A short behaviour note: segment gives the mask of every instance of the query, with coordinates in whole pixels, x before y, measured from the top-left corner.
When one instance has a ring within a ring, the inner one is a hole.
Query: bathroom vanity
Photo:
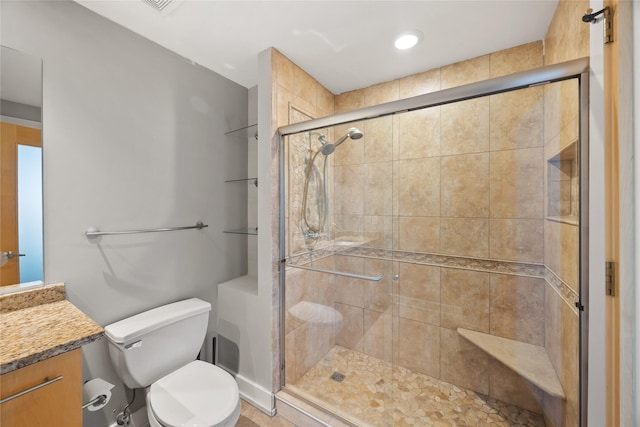
[[[99,339],[104,333],[102,328],[67,300],[63,283],[17,293],[0,296],[0,400],[0,423],[3,427],[20,426],[48,426],[55,425],[82,426],[82,367],[81,346]]]

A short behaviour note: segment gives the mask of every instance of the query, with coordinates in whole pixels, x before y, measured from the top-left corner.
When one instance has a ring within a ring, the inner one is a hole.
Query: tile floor
[[[235,427],[297,427],[296,425],[283,418],[282,416],[278,415],[271,417],[267,415],[258,409],[244,401],[241,401],[242,406],[241,411],[241,415]]]
[[[521,427],[544,427],[545,423],[541,415],[510,405],[480,394],[389,363],[336,345],[319,363],[302,377],[291,389],[299,391],[303,396],[317,404],[321,402],[334,412],[357,425],[366,426],[391,426],[395,427],[418,426],[460,427],[464,426]],[[340,383],[330,379],[335,371],[345,375],[345,379]]]

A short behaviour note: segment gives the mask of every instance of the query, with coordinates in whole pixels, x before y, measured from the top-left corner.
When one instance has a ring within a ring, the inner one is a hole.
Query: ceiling
[[[365,0],[351,1],[260,1],[176,0],[162,13],[140,0],[76,0],[81,5],[173,51],[246,87],[252,87],[258,83],[258,53],[270,47],[275,47],[335,94],[368,86],[522,44],[543,39],[558,0],[488,0],[369,1]],[[415,48],[400,52],[392,46],[396,36],[406,30],[420,30],[425,37]]]

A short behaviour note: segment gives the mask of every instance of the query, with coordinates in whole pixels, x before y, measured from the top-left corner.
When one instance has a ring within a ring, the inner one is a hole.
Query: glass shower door
[[[285,140],[286,176],[286,216],[285,237],[288,269],[285,278],[285,389],[357,424],[391,425],[392,383],[392,266],[390,251],[393,243],[392,208],[392,118],[384,118],[291,135]]]

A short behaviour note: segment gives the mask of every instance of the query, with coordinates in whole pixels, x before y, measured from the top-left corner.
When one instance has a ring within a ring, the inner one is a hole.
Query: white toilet
[[[212,364],[195,360],[205,337],[211,305],[204,301],[194,298],[156,308],[119,321],[105,327],[105,331],[109,344],[109,354],[118,374],[128,388],[144,388],[150,427],[230,427],[235,425],[240,415],[240,402],[237,384],[230,374]]]

